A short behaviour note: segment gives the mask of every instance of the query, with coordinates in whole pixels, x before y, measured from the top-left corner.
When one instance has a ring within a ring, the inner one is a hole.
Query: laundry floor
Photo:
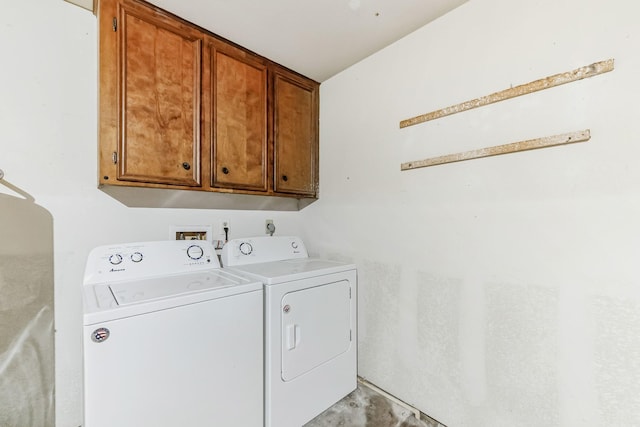
[[[304,427],[446,427],[441,424],[422,415],[423,420],[418,420],[412,412],[380,394],[359,381],[357,389],[305,425]]]

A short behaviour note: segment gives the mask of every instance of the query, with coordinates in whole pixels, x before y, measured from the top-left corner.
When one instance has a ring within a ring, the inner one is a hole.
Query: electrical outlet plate
[[[225,227],[230,228],[230,221],[227,219],[225,219],[221,221],[222,226],[223,230]]]
[[[170,226],[170,240],[206,240],[210,242],[214,241],[213,240],[213,231],[211,225],[189,225],[185,226]]]
[[[269,219],[265,220],[265,234],[272,234],[269,228],[270,228],[269,226],[274,224],[273,220],[272,219]]]

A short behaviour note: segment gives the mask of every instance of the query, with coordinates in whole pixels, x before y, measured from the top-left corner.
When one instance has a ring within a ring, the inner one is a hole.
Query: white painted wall
[[[451,427],[588,426],[640,426],[640,169],[637,164],[640,153],[636,125],[640,116],[640,54],[640,4],[627,0],[541,0],[535,1],[474,0],[322,84],[321,93],[321,200],[302,211],[306,241],[317,255],[356,261],[359,267],[359,371],[362,376]],[[615,72],[400,130],[400,120],[608,58],[615,58]],[[591,128],[591,142],[402,172],[400,162]]]
[[[640,151],[633,134],[640,108],[635,100],[638,92],[640,29],[636,21],[640,7],[630,0],[537,1],[475,0],[324,83],[321,90],[321,200],[298,213],[280,213],[128,208],[96,189],[97,49],[95,16],[63,1],[25,0],[4,5],[0,23],[1,80],[0,115],[0,164],[8,181],[32,195],[54,218],[57,427],[78,427],[81,423],[81,282],[86,254],[93,246],[120,241],[164,239],[171,224],[216,224],[229,217],[236,236],[262,233],[266,215],[275,219],[279,234],[301,233],[315,254],[358,261],[360,269],[360,374],[451,427],[458,426],[640,426],[640,296],[637,261],[640,254],[640,171],[635,164]],[[397,127],[401,119],[611,57],[617,59],[615,72],[402,130]],[[398,167],[404,161],[587,128],[592,129],[592,141],[581,144],[405,172]]]
[[[115,242],[167,239],[171,225],[210,224],[218,228],[222,219],[231,219],[231,237],[263,234],[265,218],[274,219],[278,234],[295,234],[299,233],[298,212],[264,212],[248,211],[128,208],[97,189],[97,35],[96,18],[89,12],[64,1],[24,0],[3,4],[0,19],[0,50],[3,60],[0,69],[0,167],[6,174],[6,181],[32,195],[38,204],[50,212],[53,218],[55,290],[56,366],[56,427],[78,427],[82,422],[81,284],[87,253],[95,246]],[[0,221],[14,221],[17,226],[23,226],[23,219],[0,211]],[[13,247],[10,241],[0,240],[1,254],[10,253]],[[0,193],[15,194],[1,184]]]

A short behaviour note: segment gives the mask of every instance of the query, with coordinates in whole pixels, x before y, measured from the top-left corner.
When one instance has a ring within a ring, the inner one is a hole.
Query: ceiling
[[[153,4],[274,61],[319,82],[323,81],[459,6],[468,0],[148,0]]]

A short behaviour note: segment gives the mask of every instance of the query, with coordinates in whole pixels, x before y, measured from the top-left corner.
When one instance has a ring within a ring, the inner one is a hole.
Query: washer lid
[[[156,277],[133,281],[124,281],[84,286],[84,317],[85,325],[101,321],[112,320],[209,300],[221,298],[253,291],[259,291],[263,288],[261,282],[236,275],[230,272],[216,269],[203,272]]]
[[[212,272],[190,274],[182,275],[178,277],[161,277],[153,279],[147,279],[133,282],[117,283],[108,285],[118,305],[127,305],[155,299],[171,297],[177,295],[199,292],[225,287],[235,286],[241,284],[240,279],[233,279],[227,276],[222,276],[218,272],[210,271]]]
[[[262,281],[265,285],[270,285],[324,275],[338,273],[356,269],[355,265],[336,261],[314,258],[297,259],[245,265],[232,268],[233,270],[243,272]]]

